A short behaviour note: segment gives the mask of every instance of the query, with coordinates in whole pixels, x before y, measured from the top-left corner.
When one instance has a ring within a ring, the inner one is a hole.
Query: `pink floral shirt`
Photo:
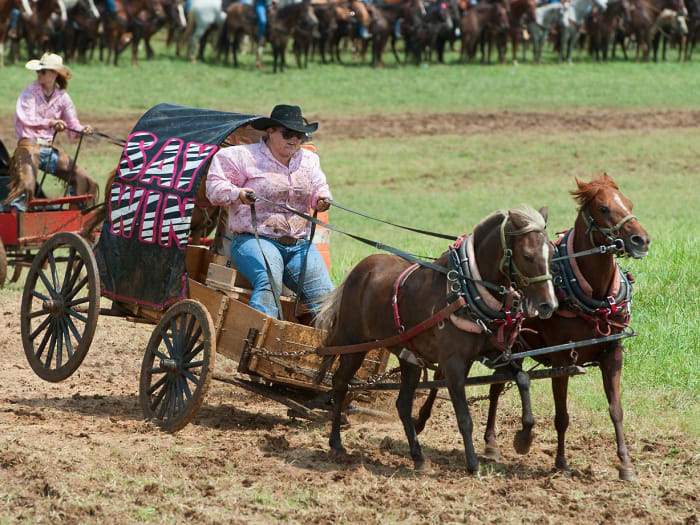
[[[57,87],[47,103],[41,85],[37,81],[24,88],[17,101],[14,121],[17,140],[24,138],[51,140],[54,135],[54,131],[49,125],[50,120],[60,119],[65,121],[68,128],[82,130],[84,126],[79,122],[75,106],[67,92]],[[77,134],[67,131],[70,136],[77,136]]]
[[[318,155],[303,148],[293,155],[287,168],[275,158],[262,138],[259,143],[223,148],[212,159],[206,182],[206,195],[210,202],[216,205],[227,205],[229,210],[229,230],[234,233],[253,233],[249,205],[244,205],[239,199],[240,188],[247,187],[253,189],[255,193],[272,201],[285,204],[301,213],[314,209],[319,198],[331,198],[325,175],[321,169]],[[304,219],[278,207],[258,200],[255,205],[258,231],[260,235],[275,238],[286,236],[301,238],[307,235],[309,223]]]

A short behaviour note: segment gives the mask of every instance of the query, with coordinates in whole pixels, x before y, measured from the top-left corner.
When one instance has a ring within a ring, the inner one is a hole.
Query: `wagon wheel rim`
[[[208,311],[197,300],[182,300],[168,310],[154,330],[148,344],[143,358],[140,380],[140,403],[144,417],[166,431],[175,432],[187,425],[194,417],[203,402],[212,376],[215,356],[215,331],[212,319]]]
[[[25,354],[31,367],[38,376],[47,381],[54,382],[62,381],[74,373],[84,360],[93,338],[99,314],[99,278],[96,262],[90,247],[80,236],[68,232],[55,235],[42,246],[34,259],[25,283],[21,307],[21,335]]]

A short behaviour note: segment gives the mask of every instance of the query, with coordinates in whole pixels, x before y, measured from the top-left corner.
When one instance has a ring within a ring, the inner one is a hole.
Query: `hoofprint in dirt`
[[[75,375],[59,385],[42,382],[29,368],[18,340],[20,292],[7,290],[0,294],[0,350],[5,358],[0,369],[0,523],[20,521],[78,522],[173,521],[228,522],[379,523],[403,521],[411,523],[473,521],[572,523],[609,521],[651,523],[697,523],[700,486],[698,441],[678,434],[640,432],[628,424],[629,443],[639,478],[637,483],[621,483],[616,476],[613,432],[604,418],[594,425],[571,407],[573,420],[568,439],[572,453],[572,479],[550,471],[557,443],[550,416],[538,415],[534,448],[524,458],[505,448],[503,457],[496,461],[480,456],[483,465],[478,476],[469,476],[464,469],[463,452],[450,401],[440,401],[424,435],[426,455],[432,463],[428,473],[414,473],[398,417],[385,421],[352,418],[345,435],[350,458],[344,464],[335,463],[327,454],[327,426],[288,419],[285,407],[216,382],[194,422],[175,435],[164,433],[142,420],[137,398],[139,365],[152,327],[101,316],[96,336],[86,360]],[[508,443],[519,426],[517,399],[507,395],[500,423],[500,440]],[[233,375],[236,366],[223,358],[217,360],[217,372]],[[473,407],[479,436],[486,416],[484,405]],[[389,412],[394,395],[380,401]],[[550,414],[553,408],[539,406],[539,414]]]
[[[319,131],[313,137],[322,140],[457,134],[461,135],[490,134],[536,133],[549,134],[560,132],[663,129],[676,128],[700,128],[700,110],[670,110],[624,111],[603,108],[597,109],[588,109],[551,112],[520,112],[516,111],[428,114],[365,115],[353,117],[332,117],[317,115],[311,117],[312,121],[320,121]],[[141,114],[113,116],[87,115],[82,117],[84,122],[88,122],[96,129],[116,137],[126,138]],[[0,138],[11,151],[14,147],[15,135],[11,117],[0,119]]]

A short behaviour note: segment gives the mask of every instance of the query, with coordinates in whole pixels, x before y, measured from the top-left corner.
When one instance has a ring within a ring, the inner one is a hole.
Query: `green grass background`
[[[550,233],[572,226],[576,212],[568,191],[575,187],[574,176],[587,180],[607,170],[635,205],[634,212],[653,238],[650,255],[642,261],[621,260],[636,277],[632,322],[640,336],[629,340],[623,378],[625,406],[660,423],[699,435],[700,343],[698,204],[700,181],[700,127],[691,128],[555,133],[528,130],[501,135],[423,135],[359,140],[329,139],[315,141],[337,202],[394,222],[455,234],[465,233],[491,210],[525,204],[550,206]],[[619,62],[596,64],[586,60],[571,67],[557,64],[508,66],[448,65],[393,67],[393,58],[386,56],[388,67],[380,71],[350,63],[346,66],[312,64],[306,72],[292,67],[282,76],[254,71],[250,56],[239,71],[219,63],[194,64],[168,57],[160,44],[156,60],[131,68],[125,59],[119,68],[97,65],[72,65],[75,77],[69,88],[81,115],[137,116],[153,105],[166,101],[192,106],[247,113],[267,114],[275,103],[296,103],[321,121],[332,116],[366,116],[368,130],[376,119],[389,119],[395,113],[438,113],[484,111],[551,111],[554,120],[560,110],[607,108],[629,111],[700,108],[700,66],[696,63],[639,64]],[[342,228],[418,254],[437,255],[446,248],[445,242],[400,231],[335,210],[331,222]],[[589,375],[572,380],[571,402],[603,419],[608,418],[598,370],[589,369]],[[19,65],[0,70],[0,116],[9,128],[18,92],[35,77]],[[332,235],[333,279],[338,283],[351,266],[373,250],[336,234]],[[81,153],[81,163],[100,180],[118,163],[119,151],[112,146],[89,143]],[[533,385],[538,402],[549,402],[548,382]]]

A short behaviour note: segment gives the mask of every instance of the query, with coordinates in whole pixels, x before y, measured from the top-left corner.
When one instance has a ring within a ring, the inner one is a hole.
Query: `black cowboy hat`
[[[291,130],[306,133],[312,133],[316,131],[318,127],[318,122],[310,123],[303,117],[299,106],[283,105],[278,105],[273,108],[270,118],[261,117],[251,123],[252,127],[259,130],[263,130],[271,127],[282,126]]]

